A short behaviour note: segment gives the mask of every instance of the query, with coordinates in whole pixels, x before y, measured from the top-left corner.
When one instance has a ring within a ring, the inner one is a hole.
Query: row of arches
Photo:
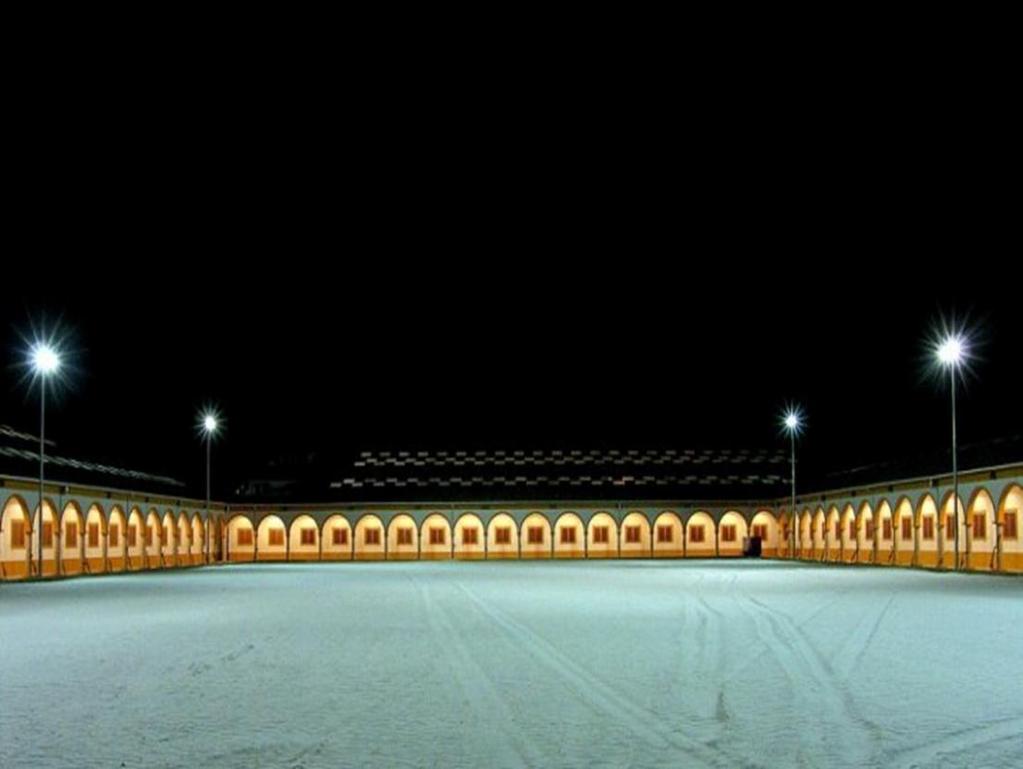
[[[352,520],[338,513],[319,522],[310,515],[297,516],[289,524],[273,513],[255,520],[244,514],[235,515],[227,523],[227,561],[299,560],[363,560],[496,559],[742,556],[745,540],[753,529],[762,537],[768,555],[777,554],[779,528],[774,514],[766,510],[756,513],[748,525],[744,514],[731,510],[717,520],[707,512],[697,511],[685,518],[673,511],[663,511],[652,520],[641,512],[628,513],[619,520],[608,512],[597,512],[584,521],[578,513],[565,510],[552,519],[542,512],[530,513],[518,521],[509,514],[500,512],[484,519],[478,514],[469,511],[452,518],[435,512],[418,523],[411,515],[398,513],[387,520],[370,512]]]
[[[599,511],[587,510],[420,512],[398,510],[384,511],[239,512],[206,516],[199,511],[89,502],[44,500],[42,515],[17,494],[8,496],[0,513],[0,579],[20,579],[29,576],[59,576],[188,566],[229,561],[559,558],[725,557],[742,555],[746,538],[760,538],[764,557],[953,569],[958,535],[959,568],[1023,572],[1023,549],[1019,529],[1023,515],[1023,486],[1014,479],[992,494],[981,483],[953,503],[951,495],[920,491],[916,495],[844,501],[802,508],[794,518],[784,507],[777,515],[768,509],[681,512],[674,510]]]
[[[0,579],[19,579],[29,575],[49,577],[186,566],[209,563],[216,560],[220,551],[216,536],[210,536],[210,527],[198,511],[190,511],[131,508],[127,515],[121,506],[115,505],[106,511],[94,503],[84,510],[74,501],[67,502],[59,513],[51,500],[43,499],[41,526],[38,505],[30,517],[25,499],[15,495],[6,500],[0,516]]]
[[[1010,484],[997,503],[987,488],[977,488],[964,500],[961,495],[954,503],[952,493],[945,494],[940,503],[932,493],[926,493],[915,499],[903,495],[892,501],[883,498],[873,504],[868,501],[801,510],[795,532],[795,557],[823,561],[940,568],[956,568],[956,541],[958,537],[959,568],[976,570],[1023,571],[1023,540],[1019,534],[1023,513],[1023,485]],[[793,556],[789,514],[783,510],[779,520],[782,530],[782,557]]]

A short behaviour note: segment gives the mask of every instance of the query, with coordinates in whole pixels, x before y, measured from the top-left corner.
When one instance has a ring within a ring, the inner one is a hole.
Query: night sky
[[[255,169],[234,148],[210,165],[211,148],[192,158],[186,142],[138,168],[123,154],[105,171],[99,159],[66,149],[60,186],[36,177],[11,210],[20,246],[6,274],[0,319],[5,360],[0,421],[34,434],[38,424],[37,396],[20,381],[21,335],[59,320],[74,353],[68,385],[48,409],[48,434],[65,454],[173,476],[201,489],[205,453],[193,427],[204,402],[216,402],[228,424],[214,451],[214,492],[222,496],[272,463],[301,464],[311,456],[344,470],[358,451],[372,449],[785,448],[777,420],[786,401],[802,403],[809,421],[799,452],[807,485],[840,484],[839,471],[948,450],[949,424],[947,388],[930,377],[926,340],[942,316],[968,318],[979,345],[960,405],[960,439],[964,445],[1023,434],[1023,309],[1015,215],[980,170],[932,166],[921,150],[873,155],[868,141],[821,165],[825,142],[809,140],[787,161],[757,145],[721,154],[735,134],[720,135],[695,156],[654,154],[663,133],[626,152],[622,143],[598,165],[591,161],[598,137],[558,150],[535,135],[499,154],[477,138],[450,155],[409,147],[389,153],[331,157],[318,166],[303,148]]]

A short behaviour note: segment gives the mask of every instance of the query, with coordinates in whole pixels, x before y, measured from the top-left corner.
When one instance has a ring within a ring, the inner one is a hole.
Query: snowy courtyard
[[[0,586],[0,767],[450,767],[1021,767],[1023,757],[1023,579],[893,569],[743,561],[593,561],[588,562],[384,563],[237,566]]]

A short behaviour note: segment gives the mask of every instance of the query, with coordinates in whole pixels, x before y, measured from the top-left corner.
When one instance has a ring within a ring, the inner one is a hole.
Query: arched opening
[[[32,576],[39,576],[39,541],[36,537],[41,537],[43,550],[42,559],[42,576],[54,576],[57,572],[57,550],[59,534],[59,521],[52,502],[48,499],[44,499],[43,505],[42,526],[39,525],[40,515],[38,505],[33,514],[33,521],[30,531],[29,543],[30,549],[31,572]]]
[[[856,561],[858,554],[857,545],[858,539],[856,533],[856,517],[855,510],[852,504],[847,504],[843,510],[840,531],[841,536],[839,543],[842,562],[852,563]]]
[[[716,549],[716,538],[717,534],[714,519],[706,511],[696,511],[686,520],[686,557],[701,557],[714,556]]]
[[[420,529],[420,555],[421,559],[438,560],[451,559],[451,530],[449,522],[443,514],[433,513],[424,520]]]
[[[744,517],[739,511],[729,510],[723,515],[718,524],[718,555],[725,557],[739,557],[743,555],[743,545],[748,536],[747,524]]]
[[[455,559],[478,560],[485,558],[486,554],[486,544],[485,529],[481,520],[475,513],[464,513],[457,519],[454,529],[454,555]]]
[[[158,533],[159,543],[160,565],[164,567],[172,567],[176,565],[177,531],[176,521],[171,511],[166,511],[161,522],[161,527]]]
[[[289,561],[314,561],[320,558],[320,534],[319,526],[312,516],[305,514],[297,516],[291,523],[289,534],[289,543],[287,557]]]
[[[580,517],[575,512],[564,512],[557,519],[554,526],[554,539],[553,546],[555,558],[563,559],[580,558],[585,557],[585,528]]]
[[[352,559],[353,547],[354,540],[349,522],[345,517],[339,514],[333,514],[327,518],[323,525],[321,533],[322,543],[322,559],[335,561]]]
[[[989,492],[984,487],[974,491],[968,506],[968,514],[966,518],[966,531],[969,555],[969,568],[980,570],[994,570],[994,550],[996,535],[996,508]]]
[[[894,564],[895,550],[894,526],[890,504],[887,500],[882,500],[878,507],[876,514],[877,538],[877,562],[883,564]]]
[[[523,559],[543,559],[552,557],[552,535],[550,523],[544,514],[539,512],[533,512],[526,516],[522,523],[520,530],[520,554]]]
[[[385,543],[385,533],[383,523],[378,516],[371,514],[365,514],[356,522],[353,555],[355,560],[383,560],[386,555],[386,548],[394,545],[390,542]]]
[[[587,557],[592,559],[599,558],[614,558],[618,556],[618,528],[615,520],[608,512],[598,512],[591,517],[587,524]]]
[[[228,521],[226,529],[226,559],[230,562],[245,562],[254,561],[256,557],[256,543],[255,528],[251,520],[245,514],[237,514]]]
[[[5,580],[24,579],[28,574],[28,560],[30,556],[30,528],[28,516],[28,506],[24,499],[16,495],[12,495],[5,502],[0,517],[0,578]]]
[[[106,551],[107,547],[107,522],[105,514],[98,504],[93,504],[89,507],[86,517],[84,535],[84,571],[94,574],[107,571]]]
[[[419,533],[417,524],[411,516],[406,514],[398,514],[391,519],[387,527],[387,560],[416,560],[419,556]]]
[[[206,544],[205,529],[203,525],[202,518],[198,512],[194,512],[190,523],[191,531],[191,535],[190,560],[192,564],[201,564],[205,563]]]
[[[750,525],[750,537],[760,538],[761,556],[767,558],[774,558],[779,557],[780,548],[779,539],[779,525],[774,515],[769,510],[760,510],[754,515]],[[807,528],[809,518],[807,514]]]
[[[915,544],[914,515],[912,504],[908,498],[904,497],[897,503],[893,516],[894,535],[896,539],[896,557],[895,564],[904,566],[913,564],[916,556],[914,548]]]
[[[176,538],[175,542],[176,564],[179,566],[186,566],[191,564],[191,539],[192,529],[187,512],[183,510],[179,512],[176,523]]]
[[[257,537],[256,560],[261,561],[283,561],[288,559],[287,527],[284,522],[279,516],[270,514],[263,517],[259,522],[257,529]]]
[[[943,534],[938,524],[937,508],[933,497],[929,494],[925,494],[918,503],[916,514],[915,524],[919,537],[919,554],[918,561],[919,565],[933,568],[939,566],[939,537]],[[948,556],[950,565],[952,561],[947,542],[942,541],[942,548],[943,554]]]
[[[1023,523],[1023,486],[1015,484],[1008,487],[1003,494],[999,504],[998,513],[998,523],[1000,527],[1000,569],[1009,572],[1023,572],[1023,549],[1020,532],[1020,528]]]
[[[944,496],[941,506],[941,518],[944,529],[944,551],[946,555],[942,562],[948,564],[947,568],[955,568],[955,554],[958,547],[961,567],[966,568],[966,533],[965,526],[966,520],[964,504],[961,495],[954,504],[952,492]]]
[[[127,520],[123,511],[120,507],[115,505],[111,510],[106,527],[106,544],[107,570],[112,571],[123,571],[128,569],[127,536]]]
[[[841,536],[840,527],[840,515],[837,507],[831,507],[828,512],[825,524],[824,538],[825,546],[825,560],[830,561],[839,561]]]
[[[84,530],[84,522],[82,514],[76,502],[69,502],[65,507],[61,515],[59,531],[60,540],[57,546],[60,565],[59,573],[65,575],[72,575],[81,573],[83,569],[83,560],[82,537]]]
[[[145,532],[146,524],[142,511],[137,507],[131,509],[127,520],[125,536],[126,568],[130,570],[138,570],[146,568]]]
[[[651,531],[649,521],[644,513],[637,511],[630,511],[623,519],[621,525],[619,556],[625,558],[649,558],[651,554]]]
[[[874,547],[876,531],[873,512],[869,503],[864,501],[860,507],[859,513],[856,520],[856,548],[858,553],[857,560],[866,563],[875,563],[875,551]]]
[[[826,554],[825,547],[825,538],[826,514],[823,508],[817,508],[812,519],[811,535],[812,549],[812,555],[815,560],[823,560]]]
[[[653,556],[660,558],[675,558],[682,557],[684,553],[684,529],[681,519],[675,511],[663,511],[656,518],[652,529],[653,547]]]
[[[161,554],[162,525],[158,512],[154,509],[149,511],[146,519],[144,535],[144,568],[153,569],[162,567]]]
[[[800,535],[799,550],[801,558],[813,558],[814,554],[813,525],[813,518],[809,509],[804,509],[800,522]]]
[[[502,559],[517,558],[519,542],[518,528],[512,516],[507,513],[498,513],[491,518],[487,526],[487,559]]]

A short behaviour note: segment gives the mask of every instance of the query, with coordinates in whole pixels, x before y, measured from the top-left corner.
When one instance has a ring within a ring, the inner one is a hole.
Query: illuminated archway
[[[226,529],[227,549],[227,560],[233,562],[242,561],[246,562],[255,560],[256,554],[256,532],[251,520],[245,515],[239,514],[234,516],[228,521]]]
[[[717,532],[714,520],[708,512],[698,511],[692,514],[686,522],[686,557],[704,557],[711,556],[715,554]]]
[[[282,561],[287,560],[288,554],[287,528],[283,520],[278,515],[270,514],[263,517],[258,524],[256,538],[256,561]]]
[[[587,557],[592,559],[597,558],[615,558],[618,554],[618,529],[616,521],[608,512],[598,512],[591,517],[587,525]]]
[[[552,534],[550,522],[544,514],[539,512],[533,512],[525,517],[520,528],[520,554],[522,559],[543,559],[552,557]]]
[[[750,537],[759,537],[761,544],[761,556],[767,558],[774,558],[779,556],[780,546],[779,538],[780,528],[774,515],[769,510],[759,510],[753,517],[750,523]]]
[[[681,519],[675,511],[663,511],[656,518],[652,529],[653,547],[654,557],[663,558],[673,558],[682,557],[684,553],[684,529]]]
[[[355,560],[383,560],[386,555],[385,547],[389,547],[393,543],[385,542],[385,530],[381,520],[376,514],[365,514],[358,519],[355,526],[353,556]]]
[[[291,523],[289,530],[288,561],[314,561],[320,559],[320,533],[319,526],[312,516],[306,514],[297,516]]]
[[[463,513],[456,521],[454,529],[454,555],[455,559],[474,560],[479,560],[484,558],[486,554],[486,542],[485,529],[479,516],[473,513]]]
[[[82,542],[82,537],[84,530],[84,518],[80,509],[76,503],[72,501],[66,504],[61,516],[58,548],[60,564],[60,573],[64,575],[72,575],[82,573],[84,564]]]
[[[915,523],[919,534],[919,564],[928,567],[935,567],[939,565],[939,537],[942,537],[942,550],[950,566],[953,559],[942,529],[938,522],[937,508],[933,497],[929,494],[925,494],[920,500],[917,507]]]
[[[648,519],[641,511],[631,511],[622,519],[620,534],[619,556],[625,558],[649,558],[651,554],[651,531]]]
[[[1001,528],[1001,541],[1000,566],[1003,571],[1016,572],[1023,572],[1023,537],[1020,533],[1020,529],[1023,524],[1023,486],[1014,483],[1005,490],[999,503],[998,512],[998,522]]]
[[[387,527],[387,552],[386,556],[388,560],[416,560],[419,556],[419,530],[415,521],[409,514],[400,514],[394,516],[390,521]]]
[[[487,559],[506,559],[518,557],[519,536],[518,527],[512,516],[507,513],[498,513],[489,520],[487,527]]]
[[[15,579],[24,579],[28,574],[28,560],[30,556],[29,548],[31,537],[27,502],[17,494],[8,497],[0,514],[0,577],[6,580]]]
[[[974,491],[968,504],[968,514],[966,518],[966,527],[969,555],[969,568],[980,570],[994,570],[994,548],[996,536],[996,508],[990,493],[983,487]]]
[[[321,533],[322,547],[322,560],[352,560],[354,539],[350,524],[346,518],[339,514],[333,514],[326,519],[323,525]]]
[[[580,558],[585,556],[585,528],[579,515],[573,512],[563,512],[556,521],[554,528],[554,558]]]
[[[444,515],[437,513],[433,513],[424,520],[420,529],[420,558],[434,560],[446,560],[452,557],[451,525]]]
[[[718,524],[718,552],[721,557],[735,557],[742,556],[744,540],[749,536],[745,519],[740,512],[733,510],[728,510],[721,518]]]

